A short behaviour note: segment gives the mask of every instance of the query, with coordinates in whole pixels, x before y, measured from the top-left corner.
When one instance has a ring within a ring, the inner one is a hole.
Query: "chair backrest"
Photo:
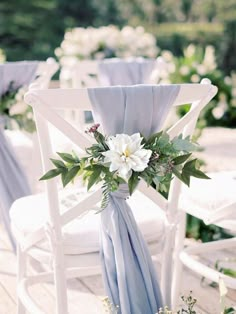
[[[40,90],[30,90],[25,96],[25,101],[33,107],[34,111],[40,145],[44,173],[53,167],[49,159],[52,157],[52,149],[49,130],[48,123],[52,124],[66,136],[76,145],[83,150],[92,144],[87,137],[64,119],[57,111],[70,109],[82,111],[91,110],[91,105],[87,89],[44,89]],[[191,110],[174,125],[168,131],[171,139],[181,133],[185,136],[192,134],[198,117],[201,110],[212,98],[216,94],[217,90],[216,86],[211,85],[209,81],[204,81],[208,84],[181,84],[179,93],[174,103],[175,107],[176,106],[188,103],[192,104]],[[45,181],[48,196],[49,206],[49,218],[50,222],[57,231],[58,236],[60,237],[60,230],[62,225],[67,223],[75,217],[75,211],[78,215],[78,208],[73,209],[67,213],[60,214],[58,193],[56,179]],[[174,223],[175,214],[178,206],[178,198],[180,190],[180,181],[177,179],[172,180],[168,201],[153,189],[148,189],[144,183],[140,184],[139,189],[151,199],[161,206],[162,209],[167,211],[168,219],[170,223]],[[79,204],[81,207],[80,212],[88,210],[90,206],[97,203],[101,195],[101,191],[97,191],[91,194],[83,204]]]
[[[72,79],[72,86],[73,88],[92,87],[100,86],[99,77],[98,78],[99,73],[98,64],[99,64],[97,60],[84,60],[79,62],[75,65],[71,71]]]
[[[49,58],[45,61],[39,62],[38,67],[36,73],[36,79],[31,83],[30,88],[31,89],[39,89],[48,88],[50,81],[53,76],[57,71],[59,68],[59,66],[57,62],[53,58]]]
[[[74,88],[89,87],[93,87],[107,85],[101,78],[101,72],[99,68],[99,64],[103,61],[99,60],[82,60],[75,65],[71,70],[72,82],[72,87]],[[121,62],[123,67],[125,64],[128,68],[130,66],[130,62],[134,64],[137,63],[137,64],[141,62],[143,58],[134,58],[125,60],[121,59],[108,59],[108,63],[112,65],[114,61],[119,67],[119,62]],[[165,61],[159,56],[153,63],[153,67],[149,77],[146,83],[152,83],[152,73],[157,72],[162,68]],[[135,82],[139,84],[145,83],[140,81]],[[121,85],[126,85],[123,81]],[[144,62],[148,60],[144,60]]]

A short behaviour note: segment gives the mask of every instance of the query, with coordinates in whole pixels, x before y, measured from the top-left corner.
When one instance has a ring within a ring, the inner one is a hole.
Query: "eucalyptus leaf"
[[[183,140],[182,135],[179,136],[174,138],[172,142],[173,144],[174,149],[180,151],[189,151],[187,152],[195,151],[196,149],[196,145],[192,143],[188,137],[184,139]]]
[[[162,149],[166,146],[169,145],[169,135],[167,133],[163,133],[157,140],[157,144],[160,149]]]

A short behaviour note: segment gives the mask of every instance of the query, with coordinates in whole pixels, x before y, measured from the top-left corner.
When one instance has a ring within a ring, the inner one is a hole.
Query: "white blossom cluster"
[[[112,57],[126,58],[130,57],[139,56],[153,58],[157,57],[158,50],[155,38],[152,34],[145,32],[144,28],[140,26],[134,28],[130,26],[124,26],[121,30],[117,27],[111,25],[98,28],[89,27],[85,28],[78,27],[67,31],[62,42],[60,47],[55,49],[55,54],[59,59],[62,66],[73,66],[78,60],[89,59],[102,59]]]
[[[6,57],[3,50],[1,48],[0,51],[0,64],[5,62],[6,61]]]
[[[10,116],[17,115],[21,115],[25,114],[28,108],[28,106],[24,101],[24,95],[27,91],[28,90],[27,86],[22,86],[22,87],[18,89],[17,93],[15,95],[14,100],[14,104],[10,107],[10,111],[9,112]],[[30,111],[29,115],[31,115],[27,118],[32,118],[32,114]]]

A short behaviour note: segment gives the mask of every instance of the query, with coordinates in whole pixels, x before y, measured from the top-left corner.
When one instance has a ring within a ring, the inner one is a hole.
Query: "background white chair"
[[[38,188],[37,178],[38,176],[38,168],[40,165],[39,152],[37,136],[35,133],[28,133],[24,131],[20,130],[5,130],[5,135],[8,141],[12,147],[16,155],[18,160],[23,168],[33,192],[35,192]],[[50,58],[45,61],[39,62],[35,76],[35,80],[29,85],[31,89],[35,88],[36,89],[48,88],[50,82],[52,77],[57,71],[59,67],[58,63],[52,58]]]
[[[71,87],[76,88],[106,86],[122,85],[127,86],[125,85],[147,84],[156,83],[156,73],[160,72],[165,66],[165,62],[163,58],[159,57],[156,59],[147,59],[138,57],[124,59],[120,58],[115,58],[100,60],[81,60],[70,69],[67,75],[69,75],[71,82]],[[74,111],[67,113],[70,118],[80,125],[81,130],[86,128],[87,124],[92,122],[92,117],[91,112],[87,112],[83,115],[79,115]],[[64,82],[62,79],[61,83],[61,87],[69,87]]]
[[[213,224],[224,229],[230,234],[235,236],[230,239],[226,239],[205,243],[196,243],[190,246],[184,247],[184,235],[182,231],[179,236],[175,254],[176,260],[174,275],[174,281],[177,287],[182,273],[182,264],[198,274],[214,282],[219,283],[220,279],[224,280],[226,286],[236,290],[236,278],[231,277],[222,273],[215,269],[214,265],[217,261],[217,251],[222,250],[235,250],[236,246],[236,193],[236,171],[226,171],[224,172],[209,173],[211,180],[201,181],[193,179],[189,189],[183,188],[180,200],[180,221],[179,230],[185,230],[186,218],[187,213],[202,220],[206,225]],[[206,265],[200,254],[208,253],[215,257],[211,265]],[[230,269],[230,263],[227,263],[227,256],[225,253],[225,260],[221,263]],[[176,294],[173,298],[173,303],[177,303],[178,294],[176,289]],[[236,265],[235,261],[231,266]]]
[[[117,85],[131,85],[136,83],[132,82],[130,77],[128,84],[126,82],[126,78],[120,78],[119,81],[113,84],[101,76],[103,74],[101,70],[100,65],[102,62],[106,63],[111,66],[115,64],[117,67],[116,71],[119,71],[119,63],[121,63],[127,67],[132,64],[140,64],[144,63],[146,59],[140,58],[133,58],[125,59],[113,58],[115,59],[99,60],[83,60],[78,62],[71,70],[71,80],[73,88],[90,87],[103,86]],[[155,61],[154,59],[152,65],[149,71],[148,69],[147,75],[136,78],[132,79],[137,81],[136,85],[137,84],[142,84],[146,83],[147,84],[154,83],[153,75],[160,70],[165,66],[165,62],[162,57],[158,57]]]
[[[26,307],[30,313],[38,314],[42,312],[34,303],[28,292],[29,285],[54,279],[56,288],[56,312],[62,314],[68,313],[68,309],[66,293],[66,278],[92,275],[100,272],[98,235],[99,215],[94,215],[91,209],[96,209],[101,198],[101,189],[88,193],[80,189],[76,191],[61,192],[58,187],[57,179],[46,181],[46,194],[34,195],[17,200],[12,206],[10,213],[12,225],[12,230],[18,243],[18,314],[24,313]],[[161,285],[165,303],[170,305],[171,289],[172,250],[174,245],[175,229],[177,223],[176,216],[181,183],[178,179],[174,179],[172,183],[168,201],[153,189],[147,188],[145,183],[141,182],[138,190],[131,199],[130,202],[135,204],[134,215],[143,234],[149,246],[153,257],[162,251]],[[57,90],[33,90],[26,94],[25,98],[26,102],[32,105],[34,109],[40,143],[43,166],[43,170],[47,171],[52,165],[49,159],[53,154],[49,138],[50,138],[48,123],[59,129],[76,145],[83,150],[91,144],[86,137],[67,122],[56,111],[70,108],[76,110],[92,110],[86,89],[71,89],[67,90],[59,89]],[[191,133],[188,125],[192,126],[201,110],[216,92],[216,88],[209,84],[185,84],[180,86],[180,91],[174,105],[179,105],[185,103],[194,103],[193,108],[187,115],[176,123],[169,131],[170,136],[173,137],[185,128],[185,133]],[[35,275],[27,275],[27,255],[51,267],[50,271]],[[143,211],[142,204],[145,204],[145,212]]]

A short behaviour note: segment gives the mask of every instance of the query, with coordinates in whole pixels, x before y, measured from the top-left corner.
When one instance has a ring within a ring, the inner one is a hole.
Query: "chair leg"
[[[68,314],[68,310],[67,291],[67,286],[66,273],[64,265],[64,257],[62,253],[61,253],[59,249],[56,255],[55,253],[54,267],[53,265],[54,271],[54,280],[56,292],[56,313],[59,314]]]
[[[23,252],[22,251],[18,243],[17,246],[17,287],[18,287],[21,280],[25,277],[26,273],[26,269],[27,257],[25,253]],[[19,297],[18,295],[17,298],[17,314],[25,314],[26,312],[26,310]]]
[[[167,307],[171,308],[171,294],[172,274],[172,263],[173,255],[172,257],[173,251],[173,245],[175,229],[170,226],[169,230],[165,233],[168,235],[166,235],[164,247],[162,256],[161,277],[161,288],[163,299],[163,304],[169,306]]]
[[[179,255],[182,250],[184,246],[185,233],[186,227],[186,215],[183,211],[179,213],[180,217],[180,221],[179,223],[177,232],[176,237],[177,240],[175,244],[173,267],[172,288],[172,310],[176,310],[177,307],[179,302],[180,286],[181,279],[183,271],[183,265]]]

